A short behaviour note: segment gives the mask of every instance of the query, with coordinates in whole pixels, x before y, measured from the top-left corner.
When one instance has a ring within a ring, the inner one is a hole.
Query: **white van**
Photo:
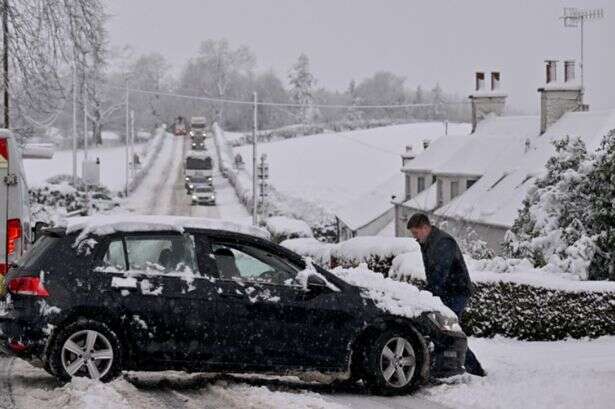
[[[31,241],[31,223],[29,205],[29,196],[22,159],[21,150],[11,131],[4,129],[0,129],[0,274],[5,275],[10,264],[20,257],[22,253],[26,251]]]

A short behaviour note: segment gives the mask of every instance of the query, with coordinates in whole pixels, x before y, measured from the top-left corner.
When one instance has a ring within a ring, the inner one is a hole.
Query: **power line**
[[[253,101],[231,99],[189,95],[169,92],[155,91],[106,85],[109,88],[120,90],[138,93],[161,96],[165,96],[203,101],[217,103],[225,103],[241,105],[254,105]],[[332,104],[314,104],[310,106],[317,108],[358,109],[375,109],[398,108],[407,108],[430,107],[452,105],[464,105],[469,103],[461,100],[460,102],[427,103],[413,104],[381,105],[354,105]],[[261,106],[286,107],[295,107],[297,108],[304,107],[304,105],[296,103],[259,102],[259,100],[258,105]]]

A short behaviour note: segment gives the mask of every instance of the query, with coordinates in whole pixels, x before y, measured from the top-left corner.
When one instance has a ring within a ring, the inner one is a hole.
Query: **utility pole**
[[[9,111],[10,113],[9,100],[9,49],[8,51],[9,43],[8,38],[9,34],[8,27],[8,12],[9,0],[3,0],[2,20],[3,28],[3,71],[4,105],[4,127],[8,129],[10,126],[10,118]]]
[[[73,70],[73,129],[73,150],[72,154],[73,164],[72,174],[73,178],[73,187],[77,188],[77,124],[77,65],[76,56],[74,53]]]
[[[125,100],[125,157],[126,161],[125,166],[126,166],[125,185],[125,197],[128,197],[129,177],[129,120],[130,122],[129,115],[129,97],[128,78],[126,79]]]
[[[581,84],[582,90],[584,86],[584,25],[585,21],[592,21],[604,18],[604,9],[582,9],[571,7],[565,7],[563,16],[559,18],[563,21],[565,27],[576,27],[580,26],[580,64]]]
[[[134,125],[135,121],[134,114],[134,110],[131,110],[130,113],[131,128],[130,139],[130,160],[132,165],[131,172],[131,178],[134,178],[135,170],[135,165],[136,167],[135,160],[134,144],[135,130]]]
[[[252,218],[253,225],[257,226],[257,127],[257,105],[258,107],[257,98],[257,92],[254,92],[253,121],[253,130],[252,134],[253,144],[252,160],[253,158],[252,174],[253,178],[252,185],[252,196],[253,201]]]
[[[83,121],[84,143],[84,155],[82,163],[82,167],[83,179],[85,187],[86,214],[89,214],[90,210],[89,190],[88,159],[88,137],[87,114],[87,104],[88,100],[87,91],[87,61],[85,60],[86,56],[84,54],[83,80],[82,91],[83,115]]]

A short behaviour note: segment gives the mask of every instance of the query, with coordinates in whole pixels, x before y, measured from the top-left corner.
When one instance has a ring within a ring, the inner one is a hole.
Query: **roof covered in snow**
[[[426,189],[414,197],[401,204],[405,207],[423,211],[431,211],[437,207],[437,184],[433,183]]]
[[[99,235],[106,235],[121,232],[164,231],[176,231],[181,232],[187,228],[219,230],[228,231],[256,236],[268,239],[270,236],[266,230],[252,226],[233,222],[207,218],[152,215],[141,215],[125,214],[127,215],[97,216],[67,218],[64,223],[67,233],[81,231],[80,237],[90,234]]]
[[[374,189],[355,200],[337,209],[335,213],[338,218],[351,229],[354,230],[361,228],[393,208],[391,201],[393,196],[399,196],[403,191],[403,185],[404,181],[402,175],[397,173],[383,183]]]
[[[449,135],[443,136],[431,142],[430,146],[403,167],[401,171],[418,172],[431,172],[432,169],[441,165],[451,158],[451,156],[473,137],[465,133],[465,135]]]
[[[615,128],[615,110],[606,111],[568,112],[542,135],[536,134],[529,139],[529,148],[525,149],[525,144],[512,145],[505,151],[492,155],[493,159],[480,179],[464,193],[436,211],[436,215],[451,217],[508,227],[512,226],[528,190],[533,184],[535,178],[545,172],[545,164],[555,152],[552,141],[567,135],[571,137],[581,137],[587,145],[588,151],[593,151],[599,146],[603,137],[610,130]]]
[[[529,137],[539,135],[539,116],[518,116],[504,117],[490,116],[478,124],[477,129],[467,143],[453,153],[446,162],[431,169],[436,174],[479,176],[483,174],[490,164],[497,160],[498,156],[510,149],[514,149],[524,145],[525,140]]]

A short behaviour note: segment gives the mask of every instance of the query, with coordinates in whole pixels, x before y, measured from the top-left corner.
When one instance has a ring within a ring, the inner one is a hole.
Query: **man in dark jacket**
[[[417,213],[412,216],[408,222],[408,228],[420,245],[426,274],[427,289],[436,296],[440,297],[443,303],[453,311],[458,317],[460,322],[467,302],[473,291],[473,286],[461,251],[456,241],[452,236],[432,225],[425,214]],[[465,365],[468,373],[480,376],[487,375],[473,353],[468,347]]]

